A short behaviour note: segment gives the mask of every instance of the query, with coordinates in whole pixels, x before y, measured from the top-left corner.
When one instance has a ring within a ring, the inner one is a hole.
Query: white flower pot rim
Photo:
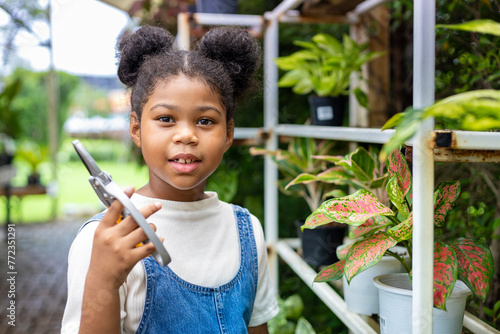
[[[373,278],[374,283],[379,289],[387,291],[392,292],[396,289],[398,290],[398,294],[412,296],[412,290],[393,286],[383,283],[382,281],[390,276],[396,277],[403,279],[401,277],[405,276],[409,283],[408,273],[396,273],[394,274],[386,274],[377,276]],[[466,284],[459,280],[457,280],[454,287],[453,292],[448,299],[460,298],[464,295],[469,295],[473,292],[468,288]]]

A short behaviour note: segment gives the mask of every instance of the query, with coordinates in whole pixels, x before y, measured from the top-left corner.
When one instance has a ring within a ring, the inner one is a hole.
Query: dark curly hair
[[[207,84],[211,89],[219,94],[222,105],[226,108],[227,121],[233,118],[236,105],[235,101],[257,85],[253,75],[261,63],[261,48],[255,39],[244,29],[233,27],[220,27],[212,29],[204,35],[193,51],[178,50],[173,48],[174,38],[167,30],[158,27],[144,26],[132,33],[124,34],[117,43],[117,56],[119,60],[118,71],[118,76],[122,83],[131,89],[131,103],[132,111],[136,112],[140,120],[143,107],[158,84],[167,81],[171,78],[180,75],[198,79]]]

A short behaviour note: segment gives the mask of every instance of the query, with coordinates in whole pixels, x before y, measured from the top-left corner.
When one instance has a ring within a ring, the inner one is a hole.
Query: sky
[[[52,0],[53,14],[53,33],[54,67],[58,70],[78,75],[112,76],[116,74],[115,46],[117,38],[125,27],[132,23],[127,13],[97,0]],[[34,28],[40,38],[38,39],[28,34],[19,34],[16,40],[17,49],[16,54],[20,57],[28,61],[33,70],[42,71],[49,69],[50,61],[48,48],[37,46],[40,40],[48,40],[49,36],[48,26],[44,24],[36,24]],[[0,14],[0,24],[4,24],[4,19]],[[42,4],[47,4],[49,0],[40,0]]]

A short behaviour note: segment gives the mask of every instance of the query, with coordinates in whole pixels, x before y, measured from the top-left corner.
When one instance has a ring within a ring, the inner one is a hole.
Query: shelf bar
[[[192,15],[193,21],[199,24],[206,25],[224,25],[247,26],[251,27],[256,26],[261,26],[264,24],[264,20],[263,16],[259,15],[252,15],[230,14],[224,14],[202,13],[193,13]]]
[[[356,313],[349,310],[346,305],[345,301],[335,292],[331,286],[326,283],[314,283],[314,279],[317,274],[285,241],[278,241],[276,245],[276,251],[280,256],[311,289],[350,330],[352,333],[367,334],[376,334],[377,332],[369,325],[365,321],[361,316]]]
[[[351,141],[356,142],[377,143],[382,144],[388,141],[395,132],[395,130],[388,130],[382,131],[377,128],[366,128],[344,127],[322,126],[292,125],[279,125],[274,128],[274,132],[279,135],[289,136],[306,137],[328,139],[332,140]]]
[[[482,320],[473,315],[469,312],[465,311],[463,326],[470,330],[472,332],[476,334],[500,334],[500,331],[490,326]]]
[[[264,127],[266,130],[273,129],[278,123],[278,88],[276,83],[278,82],[278,69],[273,60],[278,57],[278,39],[279,35],[278,22],[276,18],[268,20],[264,38]],[[271,157],[266,155],[264,162],[264,218],[265,234],[266,240],[269,245],[274,245],[278,238],[278,190],[276,186],[278,178],[278,171]],[[269,264],[276,291],[279,291],[278,284],[278,263],[276,253],[272,251],[272,246],[269,255]],[[270,135],[266,143],[266,149],[271,150],[276,150],[278,146],[278,137],[269,131]]]
[[[433,203],[434,171],[433,150],[431,146],[434,126],[434,118],[428,118],[422,123],[413,139],[413,225],[413,264],[412,333],[431,334],[433,330],[433,259],[434,233],[433,218],[434,214]],[[413,85],[414,109],[421,109],[434,103],[435,51],[435,0],[415,0],[414,5],[414,29],[413,64],[414,72]]]

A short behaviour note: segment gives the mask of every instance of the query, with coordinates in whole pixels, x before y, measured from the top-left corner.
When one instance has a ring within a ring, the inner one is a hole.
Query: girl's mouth
[[[200,164],[201,160],[192,159],[188,158],[187,159],[181,158],[177,158],[173,159],[170,159],[169,162],[173,168],[175,170],[179,173],[184,173],[182,174],[190,173],[196,170]]]
[[[198,162],[196,160],[192,159],[172,159],[171,161],[175,163],[184,164],[189,164],[194,162]]]

